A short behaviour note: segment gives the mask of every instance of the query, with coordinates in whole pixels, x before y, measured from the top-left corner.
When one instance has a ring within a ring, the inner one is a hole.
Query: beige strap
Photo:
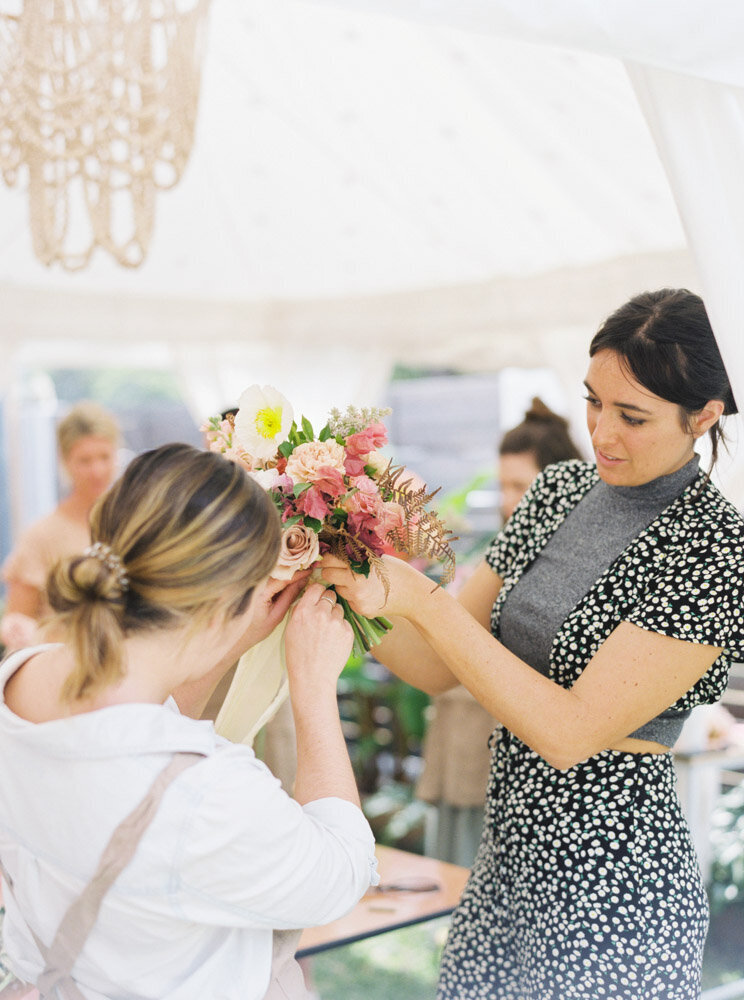
[[[118,876],[131,860],[143,835],[153,819],[166,789],[178,775],[204,757],[197,753],[178,753],[157,776],[145,797],[114,831],[103,853],[95,874],[76,901],[70,906],[61,921],[51,945],[48,950],[31,930],[46,966],[36,984],[42,998],[51,996],[55,987],[60,990],[60,995],[71,1000],[86,1000],[70,975],[71,971],[96,921],[104,897]],[[0,1000],[14,995],[1,990]],[[7,886],[13,887],[6,875]]]
[[[308,992],[301,967],[294,956],[299,944],[301,930],[290,930],[280,931],[274,930],[273,935],[272,962],[269,986],[263,1000],[310,1000],[312,995]]]

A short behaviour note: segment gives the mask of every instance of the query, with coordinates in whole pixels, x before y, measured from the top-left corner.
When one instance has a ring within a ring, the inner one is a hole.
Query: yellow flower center
[[[257,433],[261,436],[267,439],[272,439],[278,434],[281,428],[282,411],[280,407],[273,408],[267,407],[257,411],[255,419],[255,425]]]

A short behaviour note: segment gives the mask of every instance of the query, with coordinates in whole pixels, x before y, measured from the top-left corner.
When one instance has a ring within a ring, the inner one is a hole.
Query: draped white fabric
[[[653,3],[641,0],[458,0],[350,0],[353,6],[513,37],[524,40],[584,50],[624,60],[654,136],[699,270],[706,304],[738,399],[744,401],[744,56],[744,5],[726,0],[657,0]]]
[[[44,270],[31,256],[24,191],[0,189],[1,380],[7,385],[16,365],[96,363],[169,365],[179,371],[195,416],[222,406],[246,382],[269,380],[291,394],[298,407],[313,413],[325,402],[371,401],[394,360],[475,370],[554,360],[577,398],[588,339],[602,317],[633,291],[664,284],[686,285],[704,294],[739,401],[744,399],[744,62],[744,4],[723,0],[316,0],[213,0],[195,150],[182,184],[158,199],[155,240],[143,269],[127,273],[100,257],[79,276]]]

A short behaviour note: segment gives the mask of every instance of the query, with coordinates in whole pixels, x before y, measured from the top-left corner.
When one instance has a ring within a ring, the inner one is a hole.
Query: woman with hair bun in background
[[[34,642],[39,625],[49,612],[45,589],[48,574],[58,560],[80,551],[90,543],[89,515],[94,503],[111,484],[117,472],[117,453],[121,438],[120,429],[112,414],[95,402],[83,401],[76,404],[59,423],[57,430],[58,451],[62,468],[70,482],[70,492],[51,513],[33,524],[23,533],[5,562],[2,572],[7,591],[4,614],[0,627],[0,639],[8,652]]]
[[[570,436],[567,420],[553,411],[538,397],[534,397],[521,423],[504,434],[499,446],[498,476],[501,520],[503,525],[509,518],[538,473],[554,463],[583,457]]]
[[[14,652],[0,665],[0,856],[4,879],[4,959],[18,978],[38,986],[41,994],[98,1000],[118,998],[255,1000],[307,996],[301,971],[293,958],[297,934],[278,933],[334,920],[353,906],[374,879],[374,841],[362,811],[338,716],[335,683],[350,653],[353,636],[333,595],[301,573],[291,582],[270,579],[280,551],[281,521],[268,495],[241,467],[214,453],[174,443],[138,456],[91,512],[92,546],[56,565],[48,584],[56,631],[65,641]],[[307,587],[291,613],[284,643],[299,754],[294,800],[251,750],[218,737],[211,722],[196,720],[219,677],[283,618],[302,587]]]
[[[490,765],[489,737],[497,722],[461,684],[433,698],[431,719],[428,725],[422,754],[423,771],[416,788],[416,797],[436,807],[433,842],[427,844],[427,851],[442,860],[471,868],[481,838],[487,781]],[[535,478],[544,468],[556,462],[581,458],[580,452],[571,438],[566,420],[546,406],[540,398],[534,397],[522,421],[504,434],[498,448],[498,466],[499,506],[502,524],[506,522]]]

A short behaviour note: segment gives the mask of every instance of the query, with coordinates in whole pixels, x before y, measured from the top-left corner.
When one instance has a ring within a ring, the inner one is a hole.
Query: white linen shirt
[[[300,807],[248,747],[231,744],[217,735],[211,723],[182,716],[172,698],[165,705],[125,704],[35,725],[18,717],[3,703],[6,680],[29,658],[47,646],[12,653],[0,666],[0,855],[13,884],[14,899],[7,897],[3,937],[8,963],[19,977],[33,983],[43,966],[24,917],[48,946],[64,913],[87,884],[115,827],[144,797],[156,775],[177,751],[198,752],[206,758],[185,770],[169,787],[133,858],[106,895],[97,922],[72,972],[88,1000],[203,1000],[260,1000],[268,987],[273,931],[327,923],[351,909],[375,878],[374,838],[359,808],[340,798],[323,798]]]

